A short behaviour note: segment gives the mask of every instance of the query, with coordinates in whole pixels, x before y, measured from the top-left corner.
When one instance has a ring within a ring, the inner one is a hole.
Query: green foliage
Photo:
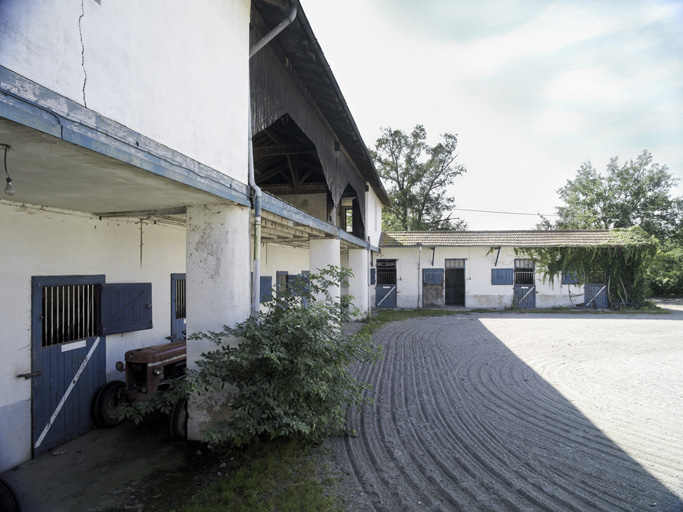
[[[545,219],[539,227],[545,229],[600,229],[641,227],[648,233],[663,241],[675,234],[682,226],[683,199],[670,197],[671,190],[676,184],[678,180],[673,177],[666,166],[661,166],[653,161],[652,155],[646,150],[634,160],[631,160],[620,166],[617,157],[612,158],[607,166],[605,174],[599,174],[589,161],[584,163],[573,180],[568,180],[565,186],[557,190],[558,194],[564,205],[557,208],[558,220],[552,223]]]
[[[574,272],[580,284],[585,284],[597,273],[602,273],[601,282],[611,282],[616,299],[617,288],[622,282],[629,296],[642,299],[645,293],[646,275],[657,254],[657,240],[639,227],[628,229],[614,229],[613,234],[616,242],[603,245],[583,247],[555,247],[526,249],[519,251],[536,260],[538,271],[542,273],[544,280],[552,283],[566,272]]]
[[[364,393],[368,385],[357,381],[350,373],[349,366],[358,363],[375,363],[380,356],[380,350],[367,335],[344,335],[340,324],[357,311],[343,299],[341,304],[331,296],[330,289],[335,289],[351,275],[349,270],[329,266],[266,304],[266,311],[255,314],[233,328],[226,326],[223,331],[197,334],[190,339],[208,339],[215,343],[217,348],[204,354],[197,371],[187,371],[186,392],[200,394],[210,391],[220,391],[226,383],[237,387],[239,392],[229,405],[234,412],[229,421],[221,423],[217,429],[207,433],[207,440],[214,443],[227,441],[237,446],[249,444],[261,438],[299,438],[316,441],[344,430],[346,408],[371,402]],[[224,343],[226,337],[240,340],[236,347]]]
[[[466,223],[460,219],[452,218],[451,209],[455,206],[454,198],[447,196],[447,187],[453,184],[454,179],[467,171],[464,165],[455,163],[457,142],[457,135],[447,133],[442,135],[442,142],[430,147],[426,142],[426,132],[423,126],[417,125],[410,134],[388,128],[383,128],[381,137],[376,141],[375,148],[371,153],[379,174],[387,188],[393,207],[383,209],[383,230],[447,230],[466,229]]]
[[[649,279],[650,293],[655,296],[679,295],[683,294],[683,244],[671,241],[663,246],[649,272]]]

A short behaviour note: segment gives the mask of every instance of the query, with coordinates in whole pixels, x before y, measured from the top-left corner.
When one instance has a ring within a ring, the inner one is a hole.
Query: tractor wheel
[[[6,481],[0,479],[0,510],[4,512],[20,512],[20,505],[15,493]]]
[[[113,381],[104,385],[97,393],[93,402],[93,414],[96,426],[103,428],[110,428],[119,425],[122,420],[118,417],[117,407],[122,403],[123,399],[122,394],[126,386],[124,382],[120,381]]]
[[[173,440],[182,440],[187,438],[187,422],[188,418],[187,405],[187,400],[184,398],[180,398],[174,406],[170,414],[169,421],[169,431]]]

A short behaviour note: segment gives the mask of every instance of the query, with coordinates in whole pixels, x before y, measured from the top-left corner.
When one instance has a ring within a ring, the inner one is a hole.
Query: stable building
[[[285,286],[290,275],[314,271],[330,264],[352,268],[355,277],[339,293],[352,294],[364,317],[371,309],[370,266],[379,245],[382,206],[389,201],[342,94],[300,4],[281,0],[213,0],[196,3],[85,0],[61,2],[0,2],[0,148],[7,187],[0,194],[0,308],[3,320],[0,343],[0,472],[90,430],[93,394],[106,382],[121,378],[114,366],[126,351],[242,322],[278,284]],[[208,407],[190,401],[187,435],[195,440],[213,419]],[[188,364],[193,365],[210,346],[188,342]]]
[[[525,249],[549,247],[578,247],[619,245],[620,243],[609,230],[543,231],[405,231],[383,232],[380,243],[380,254],[373,263],[372,274],[375,286],[373,302],[376,308],[412,308],[457,306],[469,308],[544,308],[570,305],[570,296],[584,296],[576,302],[589,303],[594,296],[598,307],[607,307],[607,299],[602,276],[598,274],[593,282],[580,287],[572,274],[557,277],[553,285],[544,279],[534,261],[524,254]]]

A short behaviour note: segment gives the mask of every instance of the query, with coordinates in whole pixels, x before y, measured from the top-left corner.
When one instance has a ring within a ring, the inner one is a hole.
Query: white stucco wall
[[[243,182],[247,181],[248,48],[250,0],[205,0],[199,7],[196,2],[176,0],[119,0],[115,1],[73,0],[5,0],[0,3],[0,65],[169,147]],[[42,98],[29,98],[40,103]]]
[[[16,379],[17,374],[31,371],[31,276],[95,275],[104,273],[107,283],[152,282],[153,329],[108,336],[106,340],[107,380],[121,378],[113,366],[117,360],[123,360],[124,351],[147,345],[163,343],[170,332],[170,274],[185,272],[185,230],[181,228],[144,222],[142,229],[142,263],[140,259],[140,223],[129,219],[100,219],[86,214],[18,205],[0,201],[0,222],[3,240],[0,246],[0,283],[0,307],[4,325],[0,332],[0,347],[4,348],[0,361],[0,471],[30,457],[31,415],[31,380]],[[14,433],[8,439],[7,432]]]
[[[323,221],[327,222],[327,194],[287,194],[280,197],[283,200],[301,210]]]
[[[365,195],[366,205],[365,211],[366,221],[366,237],[370,237],[370,243],[374,246],[378,246],[380,241],[382,226],[381,227],[382,204],[372,188],[373,187],[368,186],[368,190]]]
[[[503,308],[512,306],[513,298],[513,285],[491,285],[491,268],[514,268],[514,260],[523,256],[516,255],[513,248],[502,248],[496,265],[497,251],[492,251],[487,247],[436,247],[433,257],[434,261],[432,265],[432,247],[423,247],[421,253],[418,247],[406,247],[404,248],[383,248],[379,259],[397,259],[397,308],[412,308],[419,307],[421,296],[421,271],[425,268],[445,268],[445,259],[456,258],[466,259],[465,273],[466,285],[465,306],[469,308]],[[536,307],[541,308],[569,305],[567,286],[561,285],[559,278],[554,285],[543,281],[541,273],[536,269]],[[572,285],[572,294],[580,293],[583,289]]]

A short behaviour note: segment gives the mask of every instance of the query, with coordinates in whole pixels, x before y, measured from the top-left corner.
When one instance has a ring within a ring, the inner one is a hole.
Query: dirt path
[[[347,510],[578,511],[582,510],[683,512],[683,310],[667,316],[480,314],[413,320],[389,325],[374,337],[384,348],[384,360],[375,367],[359,369],[358,376],[374,385],[375,406],[350,414],[350,423],[361,436],[331,441],[331,468],[338,468],[343,481],[341,488]]]

